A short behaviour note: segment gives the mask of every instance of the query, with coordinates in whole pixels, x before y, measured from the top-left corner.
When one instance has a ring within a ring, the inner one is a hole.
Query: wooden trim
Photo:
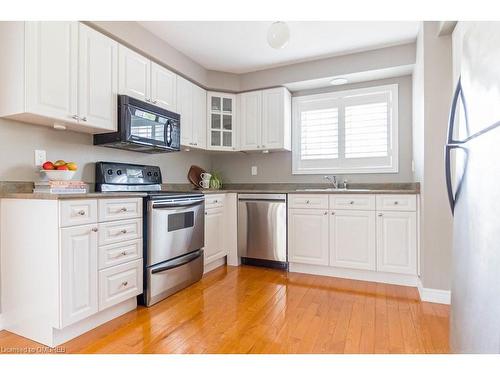
[[[428,288],[424,288],[420,279],[418,279],[417,284],[418,289],[421,301],[436,303],[451,305],[451,290],[445,290]]]
[[[299,263],[289,263],[289,271],[292,272],[305,273],[314,275],[318,275],[365,281],[375,282],[396,285],[416,287],[417,285],[418,279],[416,275],[409,275],[385,272],[381,272],[368,270],[359,270],[327,266],[303,264]]]

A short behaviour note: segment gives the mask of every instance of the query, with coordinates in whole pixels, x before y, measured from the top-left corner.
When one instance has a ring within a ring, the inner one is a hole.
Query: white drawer
[[[323,209],[328,209],[328,195],[324,194],[288,194],[288,204],[289,208],[302,208]]]
[[[142,219],[133,219],[131,220],[126,220],[102,223],[99,223],[99,245],[101,246],[119,242],[121,242],[141,238],[142,236]]]
[[[99,269],[103,269],[109,267],[128,262],[142,257],[142,239],[137,239],[135,240],[103,246],[99,247]]]
[[[210,208],[223,207],[225,198],[225,195],[221,194],[209,194],[205,195],[205,208]]]
[[[347,194],[337,194],[328,196],[330,200],[329,205],[330,209],[341,209],[364,210],[375,210],[375,195],[367,195],[355,194],[351,195]]]
[[[99,222],[103,222],[108,221],[130,219],[135,218],[142,217],[142,198],[126,198],[122,199],[118,198],[112,199],[99,199],[98,204],[99,218]]]
[[[93,199],[83,199],[79,200],[60,200],[60,226],[64,227],[82,225],[97,223],[98,219],[97,210],[97,200]]]
[[[133,261],[99,271],[99,312],[109,307],[141,294],[143,290],[143,281],[142,277],[143,271],[143,266],[142,259]]]
[[[398,211],[416,211],[416,195],[407,194],[409,195],[402,194],[400,195],[389,195],[381,194],[377,196],[377,210]]]

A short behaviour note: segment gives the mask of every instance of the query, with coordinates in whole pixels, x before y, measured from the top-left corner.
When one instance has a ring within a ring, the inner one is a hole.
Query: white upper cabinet
[[[26,58],[25,64],[26,74],[26,112],[51,118],[65,122],[78,122],[77,104],[78,40],[78,22],[43,22],[26,22],[25,28]]]
[[[188,147],[202,148],[206,148],[206,91],[200,87],[179,76],[177,78],[177,108],[178,112],[181,116],[181,145]]]
[[[151,100],[153,104],[161,107],[173,112],[177,112],[177,75],[163,67],[151,61]]]
[[[155,105],[176,113],[179,113],[178,102],[178,78],[176,74],[122,45],[119,45],[119,93],[123,95],[127,95],[143,101],[149,102]]]
[[[239,107],[239,121],[241,138],[240,139],[240,150],[255,150],[260,149],[262,141],[262,91],[252,91],[254,92],[249,92],[238,95]]]
[[[122,45],[119,45],[119,93],[123,95],[127,95],[143,101],[151,101],[151,61],[145,57],[129,49]]]
[[[233,151],[238,150],[237,140],[236,115],[236,111],[235,107],[236,101],[236,95],[217,92],[207,92],[207,136],[208,140],[207,149],[222,151]]]
[[[79,93],[78,112],[79,120],[90,123],[94,127],[109,131],[116,131],[117,127],[116,119],[117,115],[118,69],[118,43],[98,32],[82,24],[79,24],[79,70],[78,91]]]
[[[77,22],[43,21],[32,21],[28,22],[0,22],[0,44],[6,53],[0,64],[0,116],[48,126],[61,125],[73,130],[91,133],[107,132],[116,130],[116,114],[118,82],[118,43],[90,28]]]
[[[375,215],[375,211],[336,210],[330,212],[330,265],[333,266],[357,269],[376,270],[375,247],[375,238],[376,234]]]
[[[291,150],[291,96],[289,92],[286,88],[281,87],[273,89],[262,90],[239,94],[239,112],[241,141],[240,148],[242,151],[265,150]]]
[[[291,95],[287,88],[280,88],[271,89],[262,91],[263,105],[262,134],[262,148],[267,149],[274,149],[291,150]]]
[[[193,141],[195,147],[200,148],[207,149],[207,127],[206,123],[207,119],[206,112],[207,114],[207,94],[206,90],[198,86],[193,85],[193,113],[192,117],[193,125],[192,137]]]

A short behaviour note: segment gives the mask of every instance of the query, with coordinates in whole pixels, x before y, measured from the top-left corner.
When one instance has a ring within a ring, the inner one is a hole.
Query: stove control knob
[[[147,175],[148,177],[152,176],[152,172],[148,171],[150,172],[147,172]]]
[[[107,172],[108,175],[112,175],[113,174],[113,170],[112,169],[108,169]]]
[[[122,173],[122,171],[121,170],[117,170],[116,173],[117,175],[121,175]]]
[[[157,177],[158,177],[158,172],[154,172],[154,176]]]

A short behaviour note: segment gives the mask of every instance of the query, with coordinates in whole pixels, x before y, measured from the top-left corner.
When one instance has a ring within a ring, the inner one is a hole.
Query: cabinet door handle
[[[128,283],[126,280],[124,283],[123,281],[121,285],[125,287],[126,285],[127,287]]]
[[[98,228],[96,227],[95,227],[91,229],[93,233],[94,232],[98,232]]]
[[[331,215],[335,215],[335,214],[334,210],[332,213],[331,211]]]
[[[327,215],[329,213],[326,211],[325,210],[324,215]]]
[[[85,215],[85,211],[84,210],[80,210],[79,212],[78,210],[78,215],[83,216]]]
[[[348,202],[352,205],[356,202],[353,201]]]
[[[79,118],[79,116],[75,114],[76,115],[73,115],[70,117],[76,120],[80,119]]]
[[[87,122],[87,117],[82,117],[81,120],[85,122]]]
[[[127,233],[127,229],[122,229],[121,232],[122,234],[126,234]]]
[[[396,201],[395,200],[394,205],[398,205],[399,203],[400,202]]]
[[[123,207],[119,210],[122,212],[127,212],[127,208],[125,207]]]
[[[146,102],[151,102],[151,99],[147,98],[145,98]]]
[[[378,213],[378,216],[381,217],[384,215],[382,213]]]
[[[157,104],[157,100],[153,100],[153,102],[152,100],[153,104]]]
[[[306,200],[306,204],[310,204],[310,200]]]

